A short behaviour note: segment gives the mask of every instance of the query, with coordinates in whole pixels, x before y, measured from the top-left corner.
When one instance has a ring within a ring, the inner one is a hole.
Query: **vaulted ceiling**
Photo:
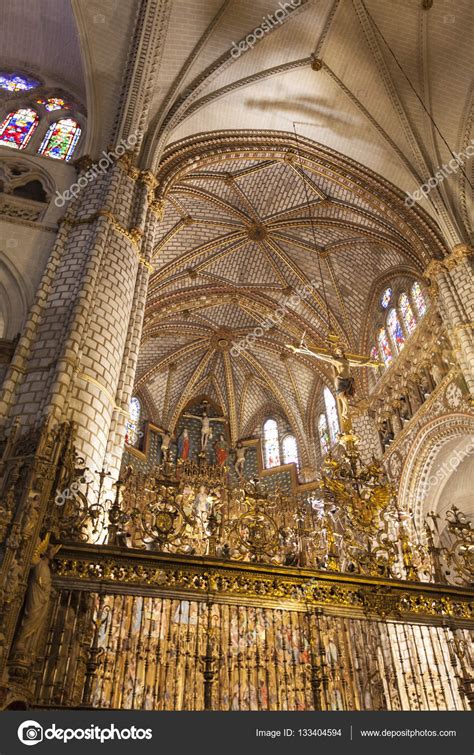
[[[285,134],[242,132],[231,137],[224,132],[209,139],[200,137],[167,152],[162,162],[160,190],[164,200],[164,215],[154,253],[155,272],[151,275],[136,385],[156,422],[173,429],[183,409],[193,396],[205,394],[228,413],[233,441],[252,432],[263,407],[274,406],[286,415],[303,446],[314,430],[316,405],[324,384],[332,384],[331,372],[324,364],[291,354],[284,345],[299,340],[305,331],[308,343],[323,345],[329,332],[338,334],[349,351],[368,350],[371,332],[367,327],[381,280],[405,270],[420,276],[431,255],[442,255],[443,244],[430,220],[405,208],[403,197],[367,170],[362,177],[359,166],[306,140],[292,139]],[[251,343],[242,349],[234,348],[250,335]],[[359,380],[360,398],[365,387]]]
[[[411,210],[402,201],[468,144],[472,134],[471,84],[472,8],[471,0],[395,0],[293,0],[292,4],[261,0],[160,0],[154,12],[160,24],[146,82],[151,98],[143,123],[144,137],[140,165],[156,172],[165,213],[155,251],[136,386],[156,422],[172,426],[185,403],[200,392],[214,399],[230,417],[233,438],[248,433],[265,405],[280,406],[301,439],[314,429],[315,397],[331,378],[324,366],[288,355],[283,344],[307,331],[310,342],[322,343],[329,330],[338,333],[348,348],[360,352],[369,348],[369,320],[378,283],[397,273],[421,274],[430,258],[469,238],[471,166],[465,160]],[[93,157],[111,142],[119,108],[141,3],[131,0],[44,0],[39,15],[36,0],[6,0],[0,37],[3,63],[47,71],[86,100],[89,120],[87,150]],[[238,356],[231,346],[260,325],[298,286],[313,280],[312,294]]]

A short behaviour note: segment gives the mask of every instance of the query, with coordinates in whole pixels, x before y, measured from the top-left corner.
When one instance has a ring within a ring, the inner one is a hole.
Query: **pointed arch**
[[[71,118],[65,118],[52,123],[49,127],[38,151],[42,155],[48,157],[67,161],[71,158],[81,134],[81,129],[77,121]]]
[[[268,418],[263,425],[263,440],[264,462],[265,468],[269,469],[280,465],[279,433],[277,421],[272,418]]]
[[[35,110],[31,108],[25,107],[9,113],[0,126],[0,143],[6,146],[16,149],[24,149],[28,143],[39,122],[39,117]]]

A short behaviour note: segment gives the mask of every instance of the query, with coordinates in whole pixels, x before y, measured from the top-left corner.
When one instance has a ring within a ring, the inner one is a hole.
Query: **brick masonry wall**
[[[104,461],[112,416],[116,406],[118,385],[129,331],[128,327],[134,302],[135,308],[144,306],[144,297],[134,300],[138,268],[139,247],[126,232],[132,227],[138,201],[146,196],[136,181],[130,178],[122,165],[116,164],[103,178],[88,185],[69,210],[58,234],[50,260],[50,279],[42,282],[32,314],[32,320],[22,339],[21,360],[10,373],[3,399],[3,406],[10,418],[19,417],[24,428],[31,426],[42,416],[52,413],[56,420],[72,419],[77,424],[77,448],[90,467],[100,469]],[[127,401],[131,392],[131,379],[124,395]],[[120,407],[125,425],[125,409]]]

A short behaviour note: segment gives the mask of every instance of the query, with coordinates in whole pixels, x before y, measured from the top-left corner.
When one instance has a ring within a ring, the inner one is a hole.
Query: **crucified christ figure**
[[[328,339],[330,347],[312,350],[304,344],[304,333],[298,347],[288,344],[287,347],[295,353],[300,353],[330,363],[334,369],[334,384],[336,396],[344,432],[350,431],[351,426],[349,412],[349,400],[354,394],[354,379],[351,375],[351,367],[378,367],[381,363],[364,356],[353,354],[346,354],[338,344],[334,337]]]
[[[184,417],[197,419],[201,421],[201,451],[203,452],[206,448],[210,437],[212,433],[211,424],[210,426],[211,421],[226,422],[228,420],[224,417],[209,417],[205,408],[202,415],[183,414]]]

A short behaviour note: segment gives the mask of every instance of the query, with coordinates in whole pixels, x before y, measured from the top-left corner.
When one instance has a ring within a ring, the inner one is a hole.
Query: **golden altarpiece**
[[[396,491],[379,462],[362,463],[350,417],[338,444],[326,458],[318,481],[297,486],[290,495],[235,468],[228,457],[212,465],[202,452],[194,458],[174,458],[166,447],[159,464],[144,473],[127,453],[119,481],[109,486],[107,469],[92,475],[74,451],[74,427],[66,423],[51,431],[47,423],[37,432],[17,439],[14,431],[3,449],[1,497],[3,560],[1,647],[3,707],[69,707],[166,710],[376,710],[469,709],[473,702],[469,641],[473,531],[465,516],[454,508],[447,513],[447,537],[438,543],[435,520],[428,520],[423,533],[417,532],[409,515],[398,508]],[[22,563],[32,563],[29,572],[22,571]],[[46,512],[40,525],[38,511]]]

